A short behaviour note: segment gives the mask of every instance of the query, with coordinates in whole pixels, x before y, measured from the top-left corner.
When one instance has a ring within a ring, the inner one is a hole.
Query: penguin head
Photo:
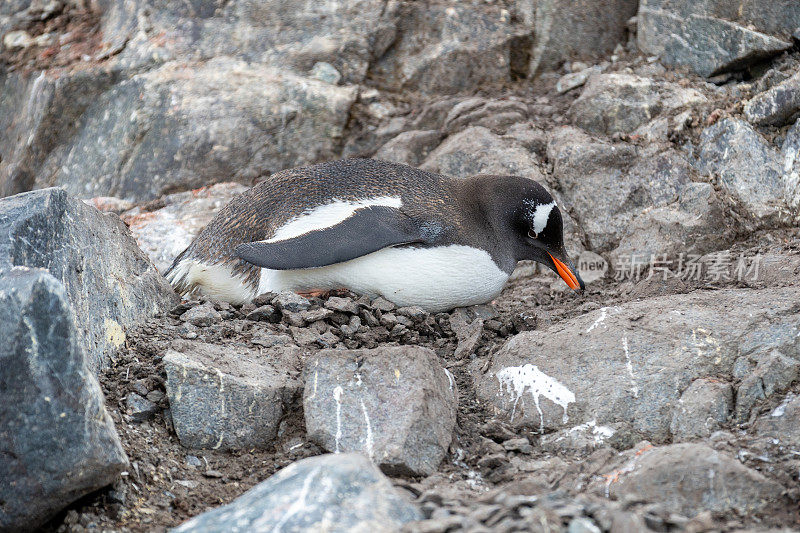
[[[506,238],[510,241],[514,261],[527,260],[534,260],[547,266],[563,279],[569,287],[576,291],[584,290],[585,284],[567,255],[563,242],[563,220],[558,206],[549,192],[538,183],[532,180],[516,176],[497,176],[495,184],[500,189],[492,197],[501,204],[495,211],[503,220],[498,221],[508,234]]]

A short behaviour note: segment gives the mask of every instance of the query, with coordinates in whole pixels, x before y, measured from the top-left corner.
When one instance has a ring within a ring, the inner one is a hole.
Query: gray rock
[[[674,3],[669,0],[646,0],[640,3],[638,15],[638,45],[643,52],[658,56],[664,65],[685,65],[700,75],[708,77],[742,68],[791,48],[791,43],[747,28],[743,25],[706,14],[704,4],[683,0]],[[718,2],[727,5],[736,3]],[[764,8],[759,4],[758,11]]]
[[[517,142],[495,134],[485,127],[474,126],[449,137],[430,154],[420,168],[427,171],[436,172],[458,177],[466,177],[482,173],[519,175],[543,182],[544,176],[537,158]]]
[[[311,307],[310,301],[304,297],[291,291],[283,291],[276,296],[272,301],[272,304],[278,309],[283,312],[296,313],[307,310]]]
[[[790,210],[790,215],[795,222],[800,222],[800,120],[798,120],[789,130],[783,144],[781,154],[782,172],[784,183],[784,198]]]
[[[358,305],[350,298],[345,298],[333,296],[327,299],[324,304],[327,309],[330,309],[336,312],[340,312],[352,314],[358,313]]]
[[[533,46],[530,52],[530,75],[533,76],[543,71],[556,69],[566,60],[601,56],[610,53],[620,42],[624,41],[627,20],[636,14],[638,2],[634,0],[612,0],[600,2],[589,0],[515,0],[518,14],[527,25],[533,26]]]
[[[611,261],[615,268],[631,265],[633,261],[648,263],[652,258],[672,260],[671,268],[676,270],[679,254],[703,254],[717,250],[723,249],[733,241],[738,224],[729,218],[711,184],[691,182],[687,184],[679,191],[677,201],[662,206],[644,210],[639,214],[634,216],[625,230],[627,234],[620,239],[619,244],[611,253]],[[680,164],[672,168],[671,171],[681,171]],[[688,165],[683,158],[679,158],[683,165]],[[663,158],[660,162],[668,162],[669,158]],[[664,171],[668,168],[656,165]]]
[[[194,533],[268,531],[370,531],[399,530],[402,525],[422,518],[421,513],[394,488],[389,480],[361,454],[329,454],[298,461],[281,470],[228,505],[209,511],[191,519],[172,531]]]
[[[591,67],[577,72],[573,72],[566,74],[560,78],[556,84],[556,90],[559,94],[563,94],[573,89],[583,86],[592,74],[600,73],[600,67]]]
[[[295,74],[309,74],[320,61],[327,63],[339,72],[345,84],[361,83],[364,79],[369,62],[375,57],[380,57],[395,38],[395,9],[379,0],[348,0],[323,7],[313,2],[287,4],[277,0],[270,0],[256,4],[241,0],[221,4],[208,0],[201,0],[192,4],[145,4],[132,0],[114,0],[105,5],[100,29],[107,40],[122,40],[126,44],[117,59],[117,63],[133,69],[185,58],[207,59],[216,57],[231,56],[256,64],[292,70]],[[155,41],[150,36],[169,33],[171,39]]]
[[[113,482],[128,463],[113,423],[105,408],[105,401],[98,382],[88,362],[84,347],[85,337],[76,325],[70,299],[63,285],[45,270],[19,266],[3,272],[0,278],[0,322],[5,340],[0,349],[0,450],[0,499],[3,503],[0,515],[0,531],[33,530],[76,499]]]
[[[745,116],[749,122],[759,125],[773,125],[780,126],[785,124],[789,119],[800,111],[800,71],[786,80],[759,94],[748,101],[744,107]]]
[[[338,70],[332,65],[326,62],[316,62],[310,72],[310,77],[336,86],[341,81],[342,77]]]
[[[166,387],[174,428],[182,444],[190,448],[205,448],[227,450],[263,448],[269,445],[276,436],[278,425],[286,407],[299,392],[301,384],[296,380],[299,373],[299,348],[278,346],[262,350],[233,345],[222,346],[187,341],[180,351],[169,350],[163,359],[167,376]]]
[[[702,378],[695,381],[683,392],[673,413],[670,430],[675,440],[680,441],[708,437],[726,422],[733,407],[733,390],[730,384],[714,379]]]
[[[388,346],[371,350],[324,350],[307,362],[304,371],[304,411],[308,438],[330,451],[359,451],[367,455],[386,472],[407,475],[429,475],[436,471],[450,444],[455,423],[457,392],[454,379],[441,366],[435,353],[428,349],[414,346]]]
[[[450,94],[475,90],[489,84],[503,83],[511,78],[512,46],[519,37],[530,31],[513,25],[500,5],[488,4],[474,4],[469,7],[440,4],[425,5],[413,3],[401,3],[398,15],[398,36],[392,47],[370,68],[372,78],[383,88],[395,90],[406,89],[416,90],[424,94]]]
[[[477,395],[499,415],[515,425],[540,430],[556,430],[593,421],[599,425],[622,424],[616,432],[643,436],[655,442],[664,442],[670,438],[670,423],[683,390],[698,378],[730,375],[739,356],[779,350],[795,358],[798,348],[794,335],[800,334],[800,318],[793,303],[800,297],[800,289],[791,287],[765,290],[725,290],[652,298],[601,309],[541,330],[520,333],[508,341],[494,357],[486,374],[476,373]],[[762,305],[764,301],[771,302],[769,310]]]
[[[754,370],[746,375],[737,389],[735,414],[738,422],[746,422],[749,418],[752,407],[759,401],[785,389],[800,375],[800,362],[793,358],[787,356],[776,349],[769,353],[759,353],[752,355],[749,359],[757,361]]]
[[[385,144],[374,154],[374,158],[413,166],[417,166],[427,157],[428,153],[438,145],[442,135],[436,130],[413,130],[401,133]]]
[[[176,189],[191,189],[223,181],[251,182],[255,177],[290,167],[334,157],[356,95],[353,87],[339,87],[286,72],[229,58],[216,58],[200,65],[171,63],[123,81],[98,97],[82,112],[78,130],[63,151],[53,151],[43,168],[53,167],[50,173],[37,175],[36,187],[59,185],[74,195],[87,196],[111,195],[130,200],[149,200]]]
[[[258,307],[246,315],[248,320],[259,321],[266,321],[275,322],[279,320],[278,314],[275,308],[271,305],[264,305],[259,307]]]
[[[221,208],[225,206],[236,196],[247,190],[246,186],[236,183],[224,182],[193,191],[171,194],[162,198],[165,207],[150,211],[145,211],[139,206],[121,213],[121,218],[128,226],[139,247],[146,253],[159,271],[163,273],[168,269],[175,257],[187,247],[202,228],[206,226]]]
[[[179,318],[183,321],[198,327],[207,327],[222,321],[222,315],[216,310],[211,302],[207,302],[201,305],[193,307],[182,314]]]
[[[661,208],[679,201],[684,190],[689,187],[695,172],[684,156],[673,150],[656,153],[638,153],[636,148],[627,144],[610,144],[590,137],[578,129],[569,127],[555,129],[547,149],[548,158],[553,164],[553,174],[570,213],[574,213],[578,225],[585,233],[591,249],[597,251],[606,251],[617,245],[622,237],[631,234],[631,221],[646,209]],[[687,202],[695,196],[687,193]]]
[[[581,95],[570,107],[568,114],[573,123],[592,133],[608,135],[619,132],[630,133],[662,112],[672,112],[682,108],[704,103],[706,99],[702,94],[693,89],[682,88],[674,84],[656,82],[648,78],[627,74],[611,73],[591,76]]]
[[[749,513],[763,509],[780,498],[784,488],[756,471],[746,467],[733,457],[702,444],[682,443],[655,448],[646,446],[638,450],[631,450],[618,469],[608,473],[602,487],[596,488],[615,498],[631,497],[635,499],[661,503],[685,516],[692,517],[703,511]]]
[[[793,394],[788,394],[784,400],[779,405],[769,412],[757,419],[754,425],[754,430],[757,435],[777,439],[781,444],[791,446],[800,446],[800,396]]]
[[[152,418],[159,410],[157,405],[148,399],[145,398],[134,392],[127,394],[126,401],[128,413],[134,421],[141,422]]]
[[[126,227],[115,214],[105,215],[83,202],[73,199],[60,189],[46,189],[0,199],[0,268],[18,266],[45,268],[63,284],[74,312],[75,325],[87,352],[87,363],[93,371],[107,364],[108,359],[125,341],[125,330],[155,314],[168,311],[175,305],[178,297],[137,246]]]
[[[779,154],[767,141],[746,122],[732,118],[725,118],[702,132],[698,149],[696,165],[701,173],[716,177],[722,189],[752,217],[759,226],[769,224],[779,217],[784,196],[784,188]]]
[[[503,133],[512,125],[527,121],[528,115],[528,105],[524,100],[514,97],[505,97],[501,99],[489,99],[481,97],[469,97],[458,102],[448,111],[442,123],[442,128],[446,134],[452,135],[472,126],[478,126],[486,128],[494,132]]]

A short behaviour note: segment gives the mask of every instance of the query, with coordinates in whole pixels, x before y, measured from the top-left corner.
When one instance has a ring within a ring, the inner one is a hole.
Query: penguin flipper
[[[274,241],[267,240],[240,244],[236,249],[236,253],[240,259],[260,267],[276,270],[288,270],[321,267],[354,259],[390,246],[427,242],[426,235],[422,225],[396,208],[383,206],[372,206],[356,210],[354,214],[337,224],[314,230],[289,239]]]

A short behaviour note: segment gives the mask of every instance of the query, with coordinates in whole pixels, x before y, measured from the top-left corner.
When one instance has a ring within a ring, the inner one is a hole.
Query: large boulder
[[[101,30],[107,43],[121,45],[116,62],[131,68],[190,58],[200,60],[223,56],[237,57],[250,63],[290,70],[302,76],[310,75],[318,64],[328,64],[340,74],[343,82],[349,84],[362,82],[372,59],[382,54],[395,38],[395,9],[381,0],[348,0],[331,3],[320,3],[313,0],[294,1],[272,0],[255,3],[245,0],[235,0],[221,4],[213,0],[197,0],[190,3],[161,2],[157,3],[132,0],[107,0],[101,23]]]
[[[295,462],[254,487],[231,503],[195,517],[173,530],[176,533],[227,532],[234,533],[256,531],[397,531],[406,523],[422,519],[422,514],[397,491],[386,477],[364,456],[357,454],[328,454]]]
[[[619,43],[624,42],[627,33],[626,24],[630,17],[636,14],[638,0],[516,0],[514,3],[517,13],[524,23],[533,27],[533,44],[530,54],[530,75],[535,75],[542,71],[557,69],[564,61],[589,58],[610,53]]]
[[[704,175],[716,177],[720,186],[758,226],[768,225],[781,218],[784,195],[784,184],[779,153],[747,122],[733,118],[726,118],[707,128],[702,132],[697,153],[696,168]]]
[[[418,475],[429,475],[436,471],[450,444],[455,423],[457,390],[453,376],[440,366],[436,354],[429,349],[411,346],[400,346],[350,351],[324,350],[307,362],[304,372],[304,412],[308,437],[333,453],[358,451],[367,455],[387,473]]]
[[[487,372],[476,377],[478,396],[514,425],[549,431],[593,421],[605,425],[619,423],[618,432],[662,443],[671,438],[670,422],[681,408],[680,397],[693,381],[700,378],[715,377],[733,381],[734,365],[748,358],[760,359],[774,350],[780,350],[787,358],[800,358],[796,338],[800,331],[800,318],[795,303],[800,296],[800,287],[758,290],[726,290],[653,298],[601,309],[560,323],[543,330],[520,333],[507,342],[495,356]]]
[[[671,83],[656,82],[651,79],[630,74],[611,73],[591,76],[581,95],[570,107],[568,114],[573,123],[592,133],[608,135],[619,132],[630,133],[663,112],[674,112],[680,109],[703,103],[708,100],[702,94],[693,89],[683,88]]]
[[[665,65],[684,65],[703,76],[712,76],[725,72],[746,67],[751,64],[775,55],[792,47],[790,36],[800,25],[800,6],[790,0],[770,2],[761,2],[750,0],[738,0],[727,2],[696,2],[692,0],[641,0],[638,15],[638,44],[641,50],[648,54],[658,55]],[[773,31],[785,38],[773,37]]]
[[[465,129],[449,137],[430,153],[420,167],[425,170],[463,178],[479,174],[509,174],[522,176],[544,182],[544,175],[537,157],[515,140],[498,135],[481,126],[473,126]]]
[[[429,94],[473,91],[489,84],[499,84],[510,80],[512,67],[512,52],[521,37],[531,30],[512,24],[508,11],[498,4],[423,4],[408,2],[400,5],[396,40],[384,55],[377,60],[370,70],[373,80],[381,87],[394,90],[407,89]]]
[[[233,344],[222,346],[197,342],[187,342],[178,350],[168,350],[163,359],[167,377],[166,388],[174,428],[181,443],[186,447],[227,450],[265,448],[273,442],[286,407],[301,392],[298,380],[300,348],[292,346],[279,346],[263,349]]]
[[[71,299],[63,284],[45,270],[17,266],[5,267],[0,277],[0,326],[5,341],[0,348],[0,480],[0,503],[0,531],[32,530],[78,498],[111,483],[128,464],[113,423],[106,409],[103,394],[86,357],[84,332],[77,327]]]
[[[695,171],[683,155],[673,150],[658,152],[652,149],[641,151],[629,144],[617,143],[612,144],[593,138],[576,128],[565,127],[555,130],[547,147],[548,158],[553,164],[553,178],[558,189],[586,235],[591,250],[607,251],[617,246],[622,238],[633,233],[631,225],[634,218],[641,215],[647,209],[671,208],[680,211],[690,208]],[[704,229],[694,227],[700,234]]]
[[[125,342],[125,330],[155,314],[169,310],[177,301],[175,293],[138,247],[124,224],[116,215],[101,213],[93,207],[72,198],[62,189],[54,188],[20,194],[0,200],[0,268],[19,266],[45,268],[62,283],[75,315],[75,324],[87,353],[89,368],[96,370],[106,364],[109,356]]]
[[[229,58],[216,58],[202,64],[171,63],[123,81],[97,98],[80,117],[80,125],[63,154],[59,151],[52,152],[51,171],[37,176],[35,187],[59,185],[78,197],[115,196],[130,200],[147,200],[175,190],[196,188],[217,182],[234,180],[249,183],[260,175],[299,165],[334,158],[357,91],[351,87],[341,87]]]

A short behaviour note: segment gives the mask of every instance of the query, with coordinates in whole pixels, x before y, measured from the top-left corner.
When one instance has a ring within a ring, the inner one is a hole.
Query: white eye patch
[[[551,212],[556,205],[555,200],[553,202],[546,204],[536,206],[533,215],[533,231],[538,235],[545,229]]]

